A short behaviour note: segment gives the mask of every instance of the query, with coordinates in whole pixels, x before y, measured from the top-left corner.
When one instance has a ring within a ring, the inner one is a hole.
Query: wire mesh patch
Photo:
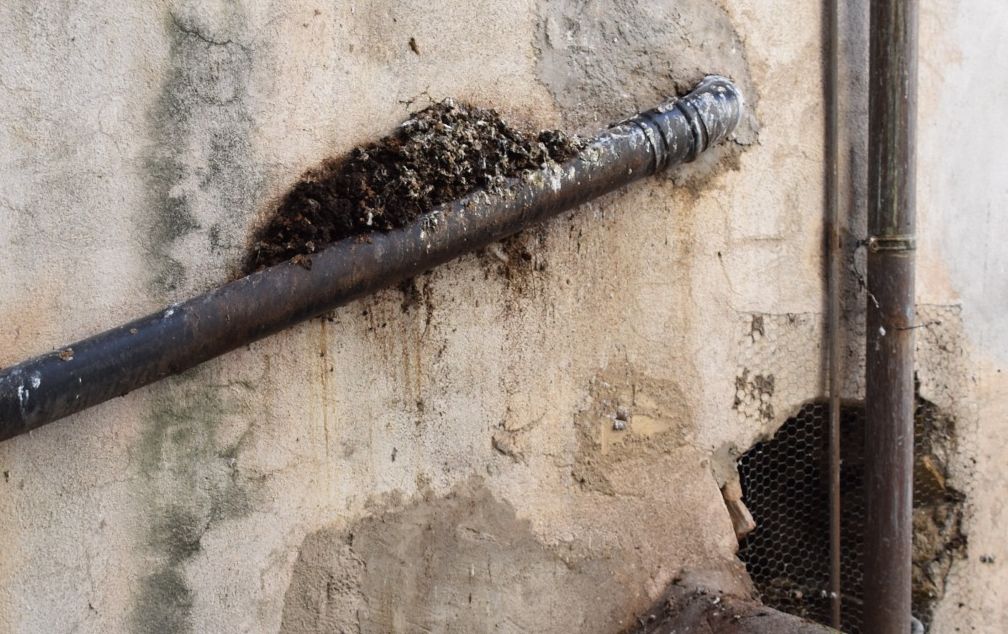
[[[830,617],[829,481],[828,476],[828,403],[814,402],[805,405],[777,431],[772,440],[758,443],[741,457],[737,466],[745,502],[758,527],[741,542],[739,553],[766,605],[828,625]],[[948,484],[948,460],[956,451],[955,421],[930,402],[918,398],[915,419],[913,610],[916,617],[929,624],[934,606],[944,593],[945,580],[954,560],[965,555],[965,538],[962,531],[963,495]],[[862,632],[862,559],[865,526],[864,473],[864,411],[862,406],[846,406],[841,409],[842,460],[841,465],[841,574],[843,631]]]

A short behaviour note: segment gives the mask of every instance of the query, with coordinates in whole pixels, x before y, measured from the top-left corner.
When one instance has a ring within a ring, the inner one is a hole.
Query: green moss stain
[[[218,522],[247,515],[253,507],[253,490],[239,473],[240,447],[219,438],[223,421],[246,415],[245,401],[254,392],[241,384],[211,385],[209,371],[198,369],[170,379],[152,389],[149,421],[135,451],[134,460],[143,474],[138,495],[142,508],[141,542],[145,545],[151,571],[136,589],[132,622],[135,632],[191,632],[190,614],[193,603],[192,590],[185,580],[185,565],[202,552],[202,537]]]
[[[150,144],[142,165],[148,202],[136,221],[146,243],[148,286],[153,296],[162,301],[176,300],[226,279],[242,255],[246,228],[259,203],[265,180],[255,158],[251,138],[257,126],[250,87],[255,69],[267,63],[262,45],[254,40],[241,4],[211,5],[193,0],[170,1],[162,26],[169,42],[160,93],[147,114]],[[252,490],[239,473],[240,447],[221,439],[225,423],[230,432],[248,416],[251,391],[240,385],[223,385],[205,369],[198,369],[150,387],[148,419],[133,454],[133,466],[142,472],[136,493],[140,519],[138,527],[146,575],[136,587],[130,627],[137,632],[186,632],[200,629],[191,619],[195,593],[186,578],[187,566],[203,552],[203,537],[217,522],[246,515],[252,507]]]
[[[148,113],[151,143],[143,165],[148,194],[146,209],[140,221],[148,245],[149,287],[162,300],[208,285],[207,277],[223,278],[240,256],[249,219],[253,217],[264,184],[249,140],[256,127],[249,92],[250,76],[256,64],[262,62],[262,47],[250,44],[242,8],[233,4],[224,16],[214,14],[198,2],[177,2],[165,16],[165,29],[170,40],[169,57],[159,98]]]
[[[141,583],[139,595],[140,599],[136,606],[134,631],[146,634],[159,634],[171,632],[184,632],[193,630],[190,618],[193,597],[179,571],[172,569],[165,569],[154,573],[144,579]]]

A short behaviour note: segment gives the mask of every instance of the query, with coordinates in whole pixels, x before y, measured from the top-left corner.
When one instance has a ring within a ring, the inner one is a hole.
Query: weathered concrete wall
[[[415,102],[451,96],[496,108],[515,121],[591,131],[713,71],[730,74],[746,88],[755,111],[734,144],[672,178],[638,184],[520,238],[531,265],[472,255],[416,280],[416,303],[391,290],[0,447],[0,631],[483,631],[613,631],[654,600],[682,568],[737,570],[731,524],[718,492],[716,460],[765,433],[822,389],[819,337],[823,300],[820,33],[818,3],[738,0],[502,2],[240,2],[142,4],[4,2],[0,8],[0,271],[0,366],[12,363],[218,284],[235,270],[250,228],[303,169],[391,129]],[[922,25],[920,300],[931,305],[961,304],[969,392],[956,402],[974,419],[976,492],[970,500],[970,559],[957,565],[939,622],[998,632],[1008,627],[1008,552],[1001,538],[1006,432],[1008,339],[998,325],[1008,296],[999,212],[1008,194],[998,178],[1008,164],[990,140],[999,134],[998,98],[1008,91],[1001,2],[927,2]],[[809,331],[779,344],[795,361],[787,389],[741,391],[758,402],[755,419],[736,399],[756,315],[789,315]],[[850,55],[852,86],[864,86],[863,58]],[[612,418],[621,407],[631,414],[627,432],[612,432]],[[852,134],[852,179],[863,173],[857,134]],[[847,23],[852,47],[865,26],[855,10]]]
[[[971,3],[945,1],[928,4],[922,15],[920,182],[918,188],[922,245],[918,297],[925,303],[960,303],[968,358],[963,392],[974,397],[962,405],[976,423],[967,441],[974,447],[967,467],[976,477],[968,504],[969,560],[952,572],[949,595],[942,605],[934,631],[1001,631],[1008,628],[1008,546],[1004,538],[1007,517],[1001,499],[1008,491],[1008,474],[1003,470],[1008,449],[1008,343],[1004,312],[1008,304],[1008,225],[1003,220],[1003,210],[1008,208],[1008,190],[1001,175],[1008,166],[1002,148],[1005,133],[998,112],[1008,92],[1008,45],[1000,32],[1008,19],[1008,6],[999,2]]]

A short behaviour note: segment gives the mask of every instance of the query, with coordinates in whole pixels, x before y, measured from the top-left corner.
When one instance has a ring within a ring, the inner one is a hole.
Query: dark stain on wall
[[[247,432],[236,442],[227,443],[221,440],[219,430],[226,416],[244,416],[246,410],[239,401],[255,390],[239,384],[232,386],[207,385],[206,371],[198,369],[171,379],[152,395],[152,406],[147,427],[132,458],[143,474],[137,493],[143,504],[142,521],[148,561],[152,572],[143,578],[136,592],[132,623],[134,632],[178,632],[199,629],[189,620],[194,597],[185,577],[185,565],[201,552],[203,536],[218,522],[247,515],[253,507],[253,490],[238,471],[239,447]]]
[[[145,212],[139,221],[148,245],[149,289],[160,299],[169,299],[206,286],[210,280],[216,281],[236,266],[243,244],[243,235],[263,190],[263,176],[253,154],[250,138],[256,125],[248,91],[254,65],[263,61],[264,50],[247,42],[245,18],[236,5],[223,18],[205,10],[196,2],[173,8],[165,17],[165,26],[170,42],[169,57],[160,96],[147,117],[152,141],[143,166],[149,194]]]
[[[190,631],[189,615],[192,605],[192,595],[182,576],[178,570],[171,568],[160,570],[146,577],[142,580],[139,592],[139,599],[135,607],[135,631],[157,633]]]
[[[151,144],[142,166],[149,198],[138,223],[147,242],[148,284],[152,296],[162,301],[174,300],[220,282],[236,269],[243,250],[246,227],[262,197],[265,179],[252,149],[252,136],[257,126],[249,90],[255,69],[268,58],[268,49],[253,41],[241,5],[231,4],[221,10],[209,10],[205,4],[183,0],[170,6],[162,21],[169,44],[160,96],[148,114]],[[131,622],[133,632],[177,632],[199,630],[192,621],[193,591],[186,579],[186,565],[201,553],[203,537],[216,522],[243,516],[251,510],[251,489],[238,471],[239,447],[222,440],[220,430],[230,416],[248,417],[240,401],[253,397],[243,385],[216,385],[205,368],[193,370],[150,389],[150,411],[133,459],[143,474],[137,493],[141,506],[141,540],[145,545],[149,572],[136,587]]]

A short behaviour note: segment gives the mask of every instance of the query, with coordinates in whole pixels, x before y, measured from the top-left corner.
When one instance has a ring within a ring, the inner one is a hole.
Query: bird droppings
[[[277,208],[255,234],[244,268],[249,272],[296,257],[308,255],[339,240],[376,231],[388,231],[405,226],[440,205],[479,190],[493,191],[510,178],[574,157],[584,145],[578,138],[553,130],[528,135],[505,123],[496,111],[469,106],[446,99],[415,113],[391,134],[374,143],[356,148],[344,157],[326,160],[303,176],[281,200]]]

